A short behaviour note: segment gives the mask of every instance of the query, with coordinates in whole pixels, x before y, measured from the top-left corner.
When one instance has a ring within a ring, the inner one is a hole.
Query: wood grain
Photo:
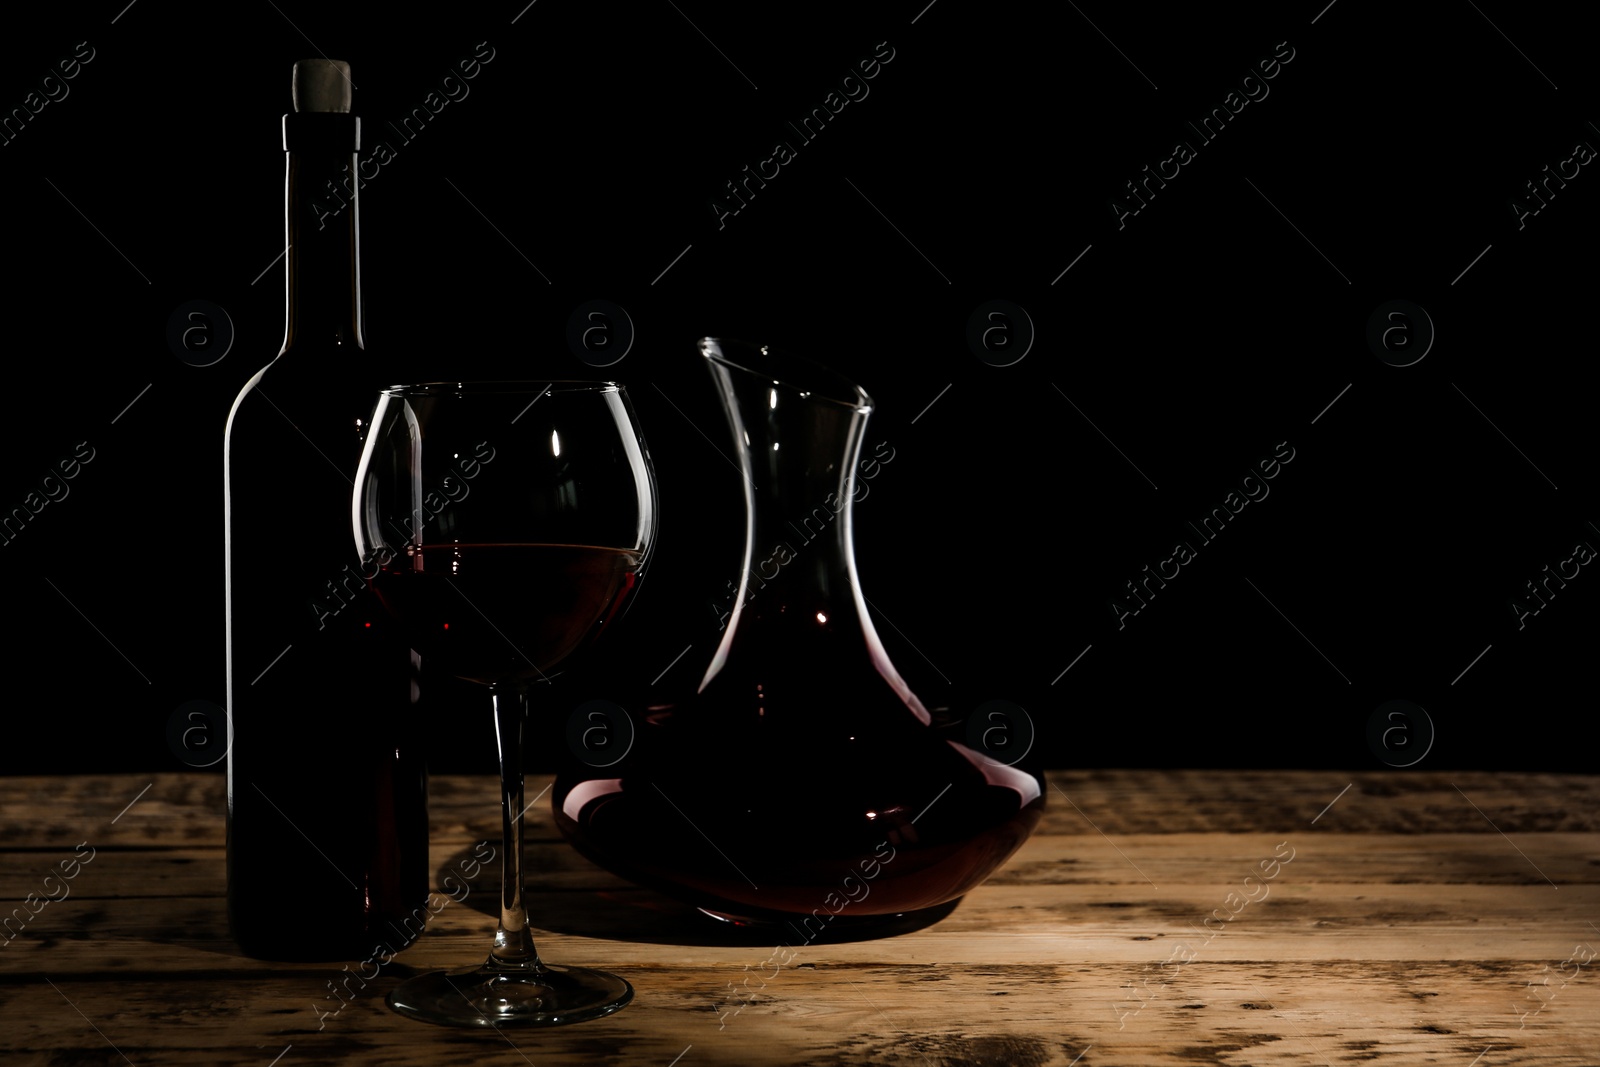
[[[476,1035],[410,1022],[388,1012],[382,994],[412,972],[474,964],[493,935],[497,864],[489,864],[460,903],[440,895],[428,933],[365,986],[352,979],[347,1001],[329,992],[347,973],[337,964],[273,964],[243,958],[228,941],[223,898],[222,779],[213,773],[0,779],[0,915],[22,906],[26,925],[0,948],[0,1063],[26,1065],[126,1063],[291,1064],[673,1064],[967,1065],[1222,1064],[1592,1064],[1600,1061],[1600,965],[1567,962],[1578,944],[1600,950],[1600,790],[1585,776],[1101,771],[1051,774],[1050,808],[1039,831],[1003,869],[937,923],[891,938],[803,943],[792,933],[726,928],[587,864],[559,839],[543,803],[528,813],[530,905],[541,950],[548,959],[611,968],[635,984],[637,1000],[615,1017],[551,1031]],[[439,878],[499,827],[492,779],[456,776],[431,782],[432,861]],[[59,899],[31,914],[22,902],[82,841],[95,851]],[[1293,854],[1269,883],[1244,883],[1263,859]],[[795,947],[785,966],[767,962],[780,940]],[[285,906],[315,907],[314,875],[303,899]]]

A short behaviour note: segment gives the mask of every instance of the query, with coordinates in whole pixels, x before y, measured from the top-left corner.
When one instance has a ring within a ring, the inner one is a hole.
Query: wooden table
[[[410,972],[477,963],[491,938],[498,864],[487,866],[465,901],[446,903],[423,938],[348,1002],[329,999],[340,965],[263,964],[238,955],[225,927],[221,778],[215,774],[0,779],[0,899],[28,920],[0,949],[0,1062],[10,1067],[79,1064],[384,1064],[891,1065],[1304,1064],[1594,1064],[1600,1055],[1600,867],[1600,783],[1583,776],[1465,773],[1193,772],[1056,772],[1040,831],[1000,872],[939,923],[892,939],[808,946],[774,974],[769,943],[701,920],[687,909],[596,870],[561,842],[542,803],[529,816],[530,909],[545,958],[612,969],[635,984],[636,1001],[612,1018],[546,1031],[462,1032],[404,1020],[384,1007],[383,993]],[[442,875],[499,827],[492,780],[446,776],[432,780],[433,865]]]

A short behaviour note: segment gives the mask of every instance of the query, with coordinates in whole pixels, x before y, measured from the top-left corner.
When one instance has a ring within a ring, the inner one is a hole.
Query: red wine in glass
[[[493,543],[435,543],[410,547],[376,574],[371,586],[386,608],[401,619],[414,647],[456,677],[486,685],[542,677],[587,644],[617,615],[634,584],[642,557],[638,551],[589,545]]]

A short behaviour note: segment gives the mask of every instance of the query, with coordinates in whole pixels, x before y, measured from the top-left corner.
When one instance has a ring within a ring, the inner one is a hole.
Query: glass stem
[[[492,686],[501,782],[503,834],[501,916],[499,927],[486,967],[498,970],[538,970],[540,962],[529,931],[524,892],[523,809],[524,805],[523,746],[524,730],[527,719],[527,693],[525,685]]]

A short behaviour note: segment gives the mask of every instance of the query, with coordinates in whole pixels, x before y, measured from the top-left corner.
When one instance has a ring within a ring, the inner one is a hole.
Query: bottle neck
[[[364,346],[359,251],[357,150],[359,146],[359,120],[347,114],[297,113],[284,116],[284,139],[286,154],[285,214],[286,260],[286,318],[283,351],[293,348],[360,352]]]

